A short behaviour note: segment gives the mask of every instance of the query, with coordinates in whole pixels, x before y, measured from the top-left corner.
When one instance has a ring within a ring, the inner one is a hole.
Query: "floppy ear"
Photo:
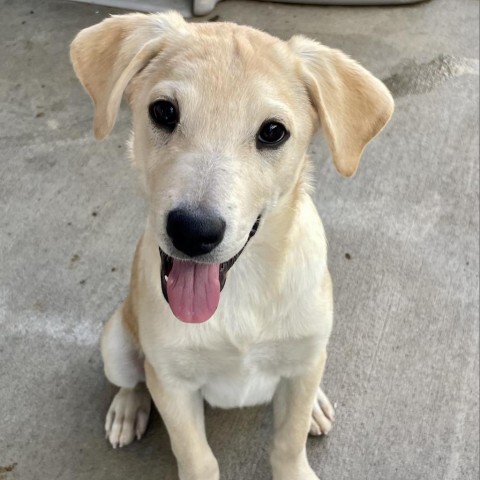
[[[94,132],[97,139],[103,138],[110,133],[114,125],[124,91],[131,79],[155,57],[169,41],[174,41],[178,36],[188,33],[188,25],[177,12],[170,12],[163,14],[132,14],[112,16],[98,24],[81,31],[71,43],[70,56],[76,75],[93,100],[95,107]]]
[[[363,151],[368,142],[374,138],[388,122],[393,112],[394,106],[393,98],[384,84],[365,69],[340,51],[331,49],[303,36],[293,36],[289,42],[290,46],[301,59],[303,80],[306,84],[312,103],[317,112],[337,169],[343,176],[352,176],[356,171]]]

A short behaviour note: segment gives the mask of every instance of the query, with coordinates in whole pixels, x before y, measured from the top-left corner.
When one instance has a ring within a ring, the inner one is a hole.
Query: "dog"
[[[100,344],[107,379],[120,388],[109,409],[105,428],[112,447],[122,447],[145,434],[152,398],[166,425],[181,480],[219,480],[219,466],[208,444],[204,424],[204,400],[214,407],[233,408],[273,402],[274,430],[270,459],[274,480],[319,480],[306,458],[307,434],[328,434],[334,420],[334,409],[320,386],[325,366],[333,315],[332,285],[327,263],[327,251],[324,228],[309,193],[311,164],[306,152],[316,132],[322,128],[336,168],[344,177],[355,174],[364,148],[384,127],[393,113],[393,99],[384,84],[345,54],[299,35],[286,42],[255,29],[230,23],[188,23],[176,12],[161,14],[131,14],[114,16],[80,32],[71,44],[71,59],[76,75],[95,103],[94,132],[98,140],[112,131],[123,96],[132,111],[131,158],[141,177],[149,207],[146,226],[135,252],[128,296],[104,327]]]

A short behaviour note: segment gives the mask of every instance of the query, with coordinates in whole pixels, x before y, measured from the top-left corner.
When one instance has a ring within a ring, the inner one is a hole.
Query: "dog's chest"
[[[239,347],[228,343],[212,348],[187,349],[164,352],[162,364],[168,372],[168,377],[202,391],[204,398],[213,406],[228,408],[254,405],[269,402],[272,398],[280,378],[292,376],[301,372],[315,356],[314,352],[318,347],[318,342],[313,338],[284,341],[265,341]]]

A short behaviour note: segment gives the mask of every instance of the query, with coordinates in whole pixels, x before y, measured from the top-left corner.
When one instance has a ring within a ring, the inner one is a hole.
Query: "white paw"
[[[133,389],[121,388],[114,398],[107,414],[105,426],[106,436],[109,440],[113,448],[123,447],[129,444],[136,438],[140,440],[146,430],[151,408],[151,398],[149,392],[144,384],[140,384]]]
[[[304,460],[299,463],[292,464],[288,462],[280,462],[272,463],[273,475],[273,480],[319,480],[319,478],[309,465],[307,461],[305,456]]]
[[[317,393],[317,396],[313,406],[310,430],[310,435],[318,436],[323,434],[327,435],[331,431],[335,417],[335,412],[334,408],[325,394],[319,386]]]

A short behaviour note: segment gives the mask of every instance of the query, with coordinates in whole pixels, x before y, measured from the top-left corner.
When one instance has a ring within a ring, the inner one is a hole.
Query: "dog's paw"
[[[314,436],[318,436],[323,434],[327,435],[331,431],[335,417],[335,412],[334,408],[325,394],[319,386],[317,393],[317,396],[313,406],[310,430],[310,434]]]
[[[309,465],[307,461],[305,456],[303,460],[299,462],[291,463],[287,461],[272,461],[273,480],[319,480],[319,478]]]
[[[129,444],[136,438],[140,440],[146,430],[151,408],[151,398],[149,392],[144,384],[140,384],[133,389],[121,388],[114,398],[107,414],[105,426],[106,436],[114,448],[123,447]]]

